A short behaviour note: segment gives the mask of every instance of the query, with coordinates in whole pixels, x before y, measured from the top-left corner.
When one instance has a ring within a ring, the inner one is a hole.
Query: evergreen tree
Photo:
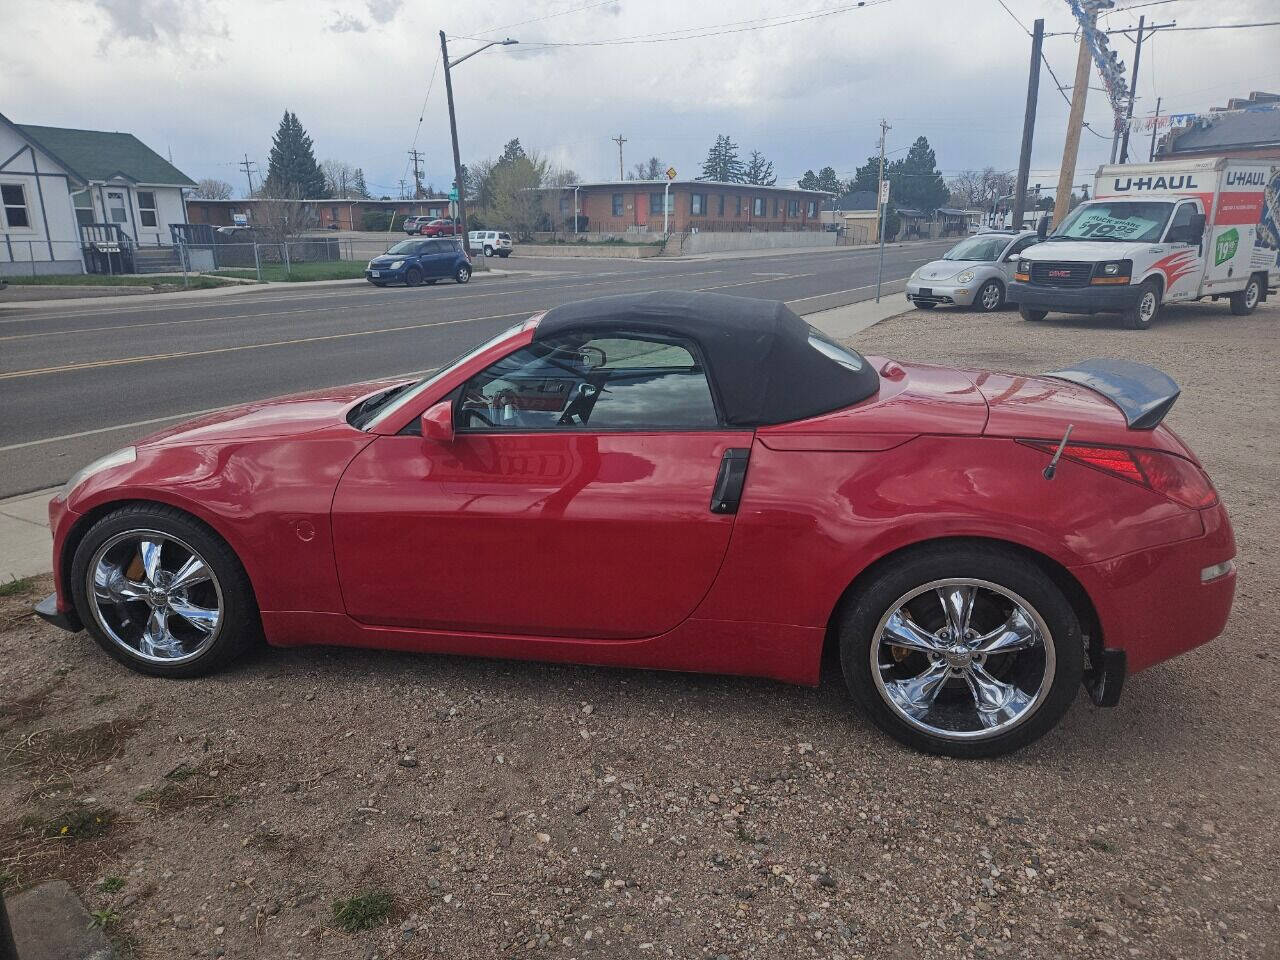
[[[773,171],[773,166],[771,162],[766,160],[759,151],[753,150],[748,160],[740,181],[754,185],[771,186],[776,184],[777,178]]]
[[[869,157],[867,163],[857,168],[854,177],[849,184],[850,191],[869,191],[874,192],[878,190],[879,170],[880,159],[878,154]],[[886,164],[887,173],[891,168],[892,164]]]
[[[845,185],[839,179],[834,168],[830,166],[822,167],[820,172],[816,174],[811,170],[807,170],[798,182],[799,189],[822,191],[833,194],[843,193]]]
[[[893,163],[888,169],[891,182],[891,194],[903,207],[919,209],[931,213],[947,202],[949,192],[937,166],[935,152],[930,146],[926,137],[920,136],[913,144],[904,158]]]
[[[369,195],[367,186],[362,168],[357,167],[355,171],[352,188],[357,199],[368,199]]]
[[[816,174],[810,169],[798,180],[798,188],[806,190],[817,190],[818,178]]]
[[[286,110],[273,140],[269,158],[266,191],[269,195],[307,199],[321,199],[328,196],[324,175],[315,158],[312,141],[294,114]]]
[[[738,146],[726,135],[719,135],[710,149],[702,167],[702,171],[697,179],[726,182],[741,182],[744,175],[744,167],[738,156]]]

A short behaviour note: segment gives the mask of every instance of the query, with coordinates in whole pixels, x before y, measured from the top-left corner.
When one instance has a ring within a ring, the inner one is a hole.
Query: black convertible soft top
[[[878,392],[879,376],[860,355],[817,332],[781,302],[735,297],[712,293],[671,291],[617,296],[581,301],[550,309],[539,322],[533,339],[540,340],[576,331],[596,335],[608,331],[650,332],[692,340],[701,350],[722,404],[726,425],[746,427],[787,422],[811,417],[857,403]]]

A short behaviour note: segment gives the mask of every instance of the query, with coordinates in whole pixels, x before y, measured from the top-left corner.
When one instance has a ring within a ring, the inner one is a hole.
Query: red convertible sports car
[[[224,665],[260,637],[277,646],[319,643],[749,675],[815,685],[825,646],[836,647],[853,700],[885,732],[920,749],[959,756],[997,755],[1035,739],[1059,722],[1082,684],[1099,704],[1115,704],[1126,676],[1218,636],[1228,617],[1235,585],[1233,532],[1213,486],[1191,451],[1161,421],[1179,391],[1160,371],[1127,361],[1093,361],[1038,377],[917,365],[861,355],[816,331],[782,304],[693,292],[607,298],[558,307],[513,327],[422,381],[367,384],[250,404],[158,432],[85,468],[50,503],[57,591],[36,608],[55,625],[89,633],[117,661],[155,676],[192,677]]]

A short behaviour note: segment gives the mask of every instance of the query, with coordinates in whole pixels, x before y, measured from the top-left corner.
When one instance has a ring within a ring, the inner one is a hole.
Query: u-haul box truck
[[[1025,320],[1039,321],[1049,312],[1119,314],[1128,328],[1145,329],[1155,320],[1163,303],[1228,298],[1234,314],[1249,314],[1280,282],[1280,162],[1208,158],[1134,165],[1103,165],[1096,174],[1094,199],[1077,207],[1048,238],[1021,253],[1009,294]]]

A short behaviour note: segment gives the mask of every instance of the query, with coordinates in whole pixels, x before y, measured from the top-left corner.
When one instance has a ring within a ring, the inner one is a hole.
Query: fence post
[[[36,275],[35,263],[33,249],[33,241],[28,240],[28,254],[31,267],[31,275],[34,279]]]
[[[259,254],[259,246],[255,241],[252,246],[255,260],[255,268],[258,282],[262,283],[262,277],[261,264]]]
[[[189,289],[187,254],[186,245],[181,239],[179,242],[179,256],[183,274],[184,286],[184,290]]]
[[[286,277],[291,276],[291,266],[288,249],[288,242],[287,240],[281,243],[283,254],[283,258],[285,269]]]

